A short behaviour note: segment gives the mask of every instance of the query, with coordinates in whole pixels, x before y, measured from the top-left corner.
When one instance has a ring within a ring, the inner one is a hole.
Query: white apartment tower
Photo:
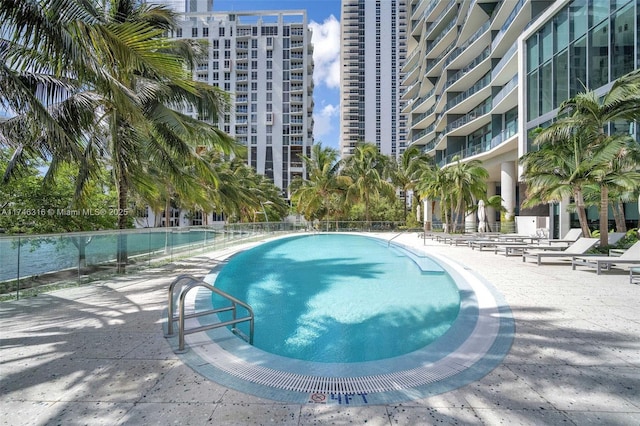
[[[208,41],[209,55],[198,63],[194,72],[194,78],[218,87],[232,95],[232,109],[221,117],[218,126],[248,148],[248,164],[259,173],[269,178],[287,195],[287,188],[296,176],[305,176],[301,155],[310,155],[310,148],[313,143],[313,50],[306,10],[285,11],[217,12],[210,11],[210,0],[185,1],[179,28],[173,36],[177,38],[201,39]]]
[[[340,138],[341,156],[350,155],[357,142],[366,142],[375,143],[381,153],[396,156],[402,153],[406,147],[407,118],[403,112],[405,103],[401,84],[404,77],[401,71],[406,57],[407,11],[407,0],[341,0],[341,106],[340,117],[341,127]]]

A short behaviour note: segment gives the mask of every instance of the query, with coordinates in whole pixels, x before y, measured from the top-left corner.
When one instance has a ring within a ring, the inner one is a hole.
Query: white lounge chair
[[[626,234],[627,233],[621,232],[613,232],[608,234],[608,244],[609,246],[613,246],[617,244]]]
[[[550,239],[546,241],[548,244],[559,243],[570,244],[574,242],[579,238],[582,237],[582,230],[579,228],[571,228],[565,235],[562,239]]]
[[[528,257],[532,258],[536,258],[538,265],[541,265],[542,258],[551,258],[560,259],[564,258],[571,259],[575,256],[585,253],[599,242],[599,238],[579,238],[565,249],[560,251],[551,250],[525,250],[521,256],[524,263]]]
[[[640,263],[640,240],[624,252],[621,256],[574,256],[572,260],[572,269],[575,270],[576,266],[582,266],[594,268],[596,269],[598,276],[603,269],[609,270],[614,265],[627,263],[628,264],[636,264]]]

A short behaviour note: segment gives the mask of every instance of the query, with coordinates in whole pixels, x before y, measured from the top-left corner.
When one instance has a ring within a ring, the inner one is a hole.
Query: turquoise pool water
[[[347,363],[379,360],[399,356],[425,347],[443,335],[457,318],[460,308],[460,296],[458,288],[450,276],[429,259],[412,259],[402,250],[379,240],[361,236],[340,234],[318,234],[275,240],[235,255],[217,275],[215,286],[252,305],[255,315],[254,346],[271,353],[291,358],[326,363]],[[214,300],[214,306],[223,304]]]

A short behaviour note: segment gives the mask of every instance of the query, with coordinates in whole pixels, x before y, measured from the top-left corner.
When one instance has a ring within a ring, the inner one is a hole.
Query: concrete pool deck
[[[500,365],[481,379],[449,392],[404,403],[352,407],[344,404],[295,404],[259,398],[221,386],[195,373],[174,354],[161,332],[168,284],[181,272],[203,277],[220,261],[222,253],[211,253],[134,275],[118,277],[75,288],[66,289],[0,305],[0,424],[17,425],[73,424],[133,424],[253,425],[268,424],[305,425],[341,424],[408,425],[441,423],[476,424],[600,424],[615,425],[640,424],[640,285],[629,283],[628,268],[597,274],[592,270],[573,270],[565,261],[545,264],[523,263],[521,257],[507,257],[427,240],[425,248],[455,260],[493,284],[509,305],[516,323],[516,333],[511,350]],[[423,247],[423,240],[410,233],[395,239],[401,243]]]

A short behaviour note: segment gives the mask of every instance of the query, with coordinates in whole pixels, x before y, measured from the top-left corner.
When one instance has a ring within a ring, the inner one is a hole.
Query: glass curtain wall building
[[[403,79],[402,67],[406,56],[407,0],[341,0],[341,74],[340,147],[342,156],[350,155],[358,142],[375,143],[381,153],[395,157],[401,154],[406,147],[407,118],[403,111],[404,101],[401,84]]]
[[[532,129],[546,126],[556,118],[558,106],[565,100],[580,92],[591,91],[604,95],[616,79],[640,67],[640,0],[613,0],[609,1],[587,0],[555,2],[523,35],[521,44],[522,54],[520,73],[522,77],[522,101],[523,143],[521,154],[533,149],[530,138],[524,139]],[[571,227],[577,227],[577,218],[565,211],[568,200],[550,208],[551,225],[557,235],[561,235]],[[625,213],[629,226],[636,227],[638,222],[638,203],[625,203]],[[630,123],[618,123],[616,131],[628,131],[640,140],[636,124]],[[597,228],[598,214],[597,208],[593,207],[588,210],[588,217],[593,226]],[[613,219],[611,211],[609,217]]]
[[[409,3],[408,57],[403,68],[406,106],[404,111],[410,118],[409,143],[419,146],[442,167],[459,158],[463,161],[478,159],[489,172],[488,195],[501,195],[507,217],[520,214],[519,205],[524,197],[524,189],[518,182],[518,158],[529,150],[528,130],[549,122],[556,114],[559,103],[585,88],[606,90],[616,78],[638,67],[638,0],[623,1],[579,0],[546,1],[542,0],[465,1],[413,0]],[[489,208],[487,221],[498,221],[498,214]],[[548,216],[546,209],[522,213]],[[439,219],[425,216],[426,223]]]

